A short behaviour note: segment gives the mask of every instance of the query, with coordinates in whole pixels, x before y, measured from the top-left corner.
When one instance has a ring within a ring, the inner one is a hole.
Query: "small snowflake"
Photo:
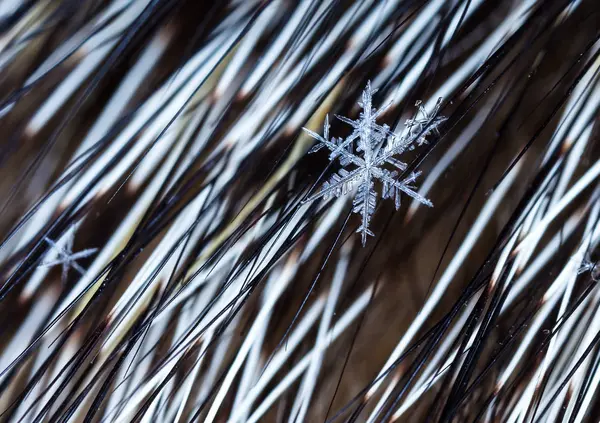
[[[418,101],[417,105],[418,109],[416,116],[406,122],[407,130],[401,137],[390,130],[389,126],[376,124],[376,119],[386,110],[389,104],[378,110],[372,107],[372,97],[378,89],[372,89],[369,81],[362,95],[362,101],[358,103],[362,110],[358,120],[352,120],[342,116],[335,117],[350,125],[354,131],[346,138],[329,138],[329,117],[325,118],[323,136],[303,127],[306,133],[320,142],[308,152],[313,153],[326,146],[330,151],[329,161],[338,160],[343,167],[325,183],[320,192],[304,201],[309,202],[320,198],[327,199],[347,194],[357,183],[358,187],[353,203],[353,212],[361,215],[362,221],[357,231],[361,234],[363,247],[368,236],[375,236],[369,228],[370,221],[376,206],[377,194],[374,188],[374,181],[378,180],[383,185],[382,198],[394,198],[396,210],[400,207],[401,192],[432,208],[432,203],[415,191],[414,183],[421,172],[412,172],[403,180],[398,179],[399,173],[406,170],[407,165],[394,157],[414,148],[414,144],[423,145],[426,141],[425,136],[437,132],[437,128],[446,118],[437,115],[441,102],[440,98],[431,114]],[[389,170],[384,168],[386,165],[395,169]],[[353,165],[351,170],[346,168]]]
[[[64,285],[67,280],[68,272],[71,267],[83,275],[85,273],[85,269],[80,266],[76,261],[76,260],[88,257],[96,252],[97,248],[87,249],[74,253],[72,252],[73,240],[73,235],[71,232],[67,237],[64,248],[46,236],[44,240],[51,246],[52,250],[55,254],[55,257],[40,264],[43,267],[52,267],[59,264],[62,265],[62,272],[61,279]]]
[[[600,281],[600,269],[598,266],[598,262],[593,262],[585,257],[578,269],[577,274],[581,274],[589,272],[593,280],[597,282]]]
[[[417,115],[412,119],[408,119],[405,124],[407,126],[410,136],[416,137],[416,143],[420,146],[427,143],[426,137],[431,133],[439,135],[439,132],[437,128],[446,118],[442,116],[437,116],[437,114],[441,105],[441,98],[439,98],[431,113],[427,112],[420,100],[415,103],[417,110]]]

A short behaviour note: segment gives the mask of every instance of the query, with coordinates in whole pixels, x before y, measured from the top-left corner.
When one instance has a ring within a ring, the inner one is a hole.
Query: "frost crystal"
[[[54,258],[43,262],[40,266],[45,267],[52,267],[59,264],[62,265],[62,272],[61,279],[64,285],[66,283],[69,269],[72,267],[78,272],[83,275],[85,271],[76,261],[76,260],[88,257],[96,252],[97,248],[87,249],[74,253],[72,252],[73,240],[73,233],[69,234],[64,247],[59,245],[48,237],[43,238],[51,246],[52,250],[55,254]]]
[[[372,107],[372,97],[378,89],[372,89],[369,81],[362,95],[362,101],[358,103],[362,110],[358,120],[352,120],[342,116],[335,117],[350,125],[354,131],[346,138],[329,138],[329,117],[325,118],[323,136],[305,128],[302,130],[320,142],[308,152],[313,153],[325,147],[330,150],[329,161],[338,160],[343,167],[325,183],[320,192],[307,199],[306,203],[320,198],[327,199],[347,194],[357,183],[358,187],[353,202],[353,212],[361,215],[361,224],[357,231],[361,234],[363,247],[368,236],[375,236],[368,227],[376,206],[377,194],[374,187],[376,179],[383,185],[382,198],[394,198],[396,210],[400,207],[401,192],[430,207],[434,206],[430,201],[417,193],[413,184],[421,172],[412,172],[404,179],[399,180],[399,172],[405,171],[408,165],[395,158],[407,150],[411,150],[426,143],[426,137],[432,133],[437,133],[437,128],[446,118],[437,115],[441,102],[440,98],[433,111],[430,113],[417,101],[418,110],[414,118],[406,122],[407,131],[400,136],[391,131],[388,125],[380,125],[375,121],[391,104],[386,105],[378,110]],[[393,169],[388,170],[385,165]]]
[[[597,262],[593,262],[588,259],[584,259],[578,269],[577,274],[581,274],[585,273],[589,271],[592,278],[596,282],[600,280],[600,269]]]
[[[416,137],[416,143],[420,146],[427,143],[426,136],[432,133],[439,135],[439,132],[437,128],[439,124],[446,120],[446,118],[442,116],[437,116],[437,114],[441,105],[441,98],[439,98],[432,112],[428,114],[421,101],[417,101],[415,105],[418,109],[416,118],[407,120],[405,124],[408,129],[409,136]]]

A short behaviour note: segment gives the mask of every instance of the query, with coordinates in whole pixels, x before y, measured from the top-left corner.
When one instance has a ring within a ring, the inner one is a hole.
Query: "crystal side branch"
[[[386,105],[378,110],[372,106],[372,98],[378,89],[372,89],[370,80],[362,94],[362,100],[358,103],[362,110],[357,121],[335,115],[337,119],[353,127],[353,132],[346,138],[329,138],[330,123],[326,115],[322,136],[306,128],[302,128],[307,134],[319,142],[308,153],[314,153],[324,147],[330,150],[329,161],[338,160],[343,167],[324,184],[319,192],[304,201],[309,202],[322,198],[327,199],[347,194],[357,185],[357,189],[353,202],[353,212],[361,215],[361,224],[357,231],[361,235],[363,247],[366,243],[367,236],[375,236],[368,226],[376,208],[377,194],[374,188],[376,179],[383,185],[382,198],[394,199],[396,210],[400,207],[401,194],[403,193],[429,207],[434,206],[431,202],[416,192],[413,184],[421,172],[412,172],[402,180],[398,173],[406,170],[407,164],[395,158],[406,151],[427,143],[427,136],[434,132],[439,135],[438,126],[447,118],[437,115],[441,104],[441,97],[437,102],[433,110],[429,113],[420,102],[416,102],[417,112],[413,118],[406,121],[406,130],[400,135],[395,134],[388,125],[380,125],[375,121],[391,104]]]

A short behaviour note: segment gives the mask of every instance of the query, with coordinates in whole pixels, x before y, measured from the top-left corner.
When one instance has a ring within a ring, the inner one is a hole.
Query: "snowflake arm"
[[[441,105],[442,98],[440,97],[437,101],[432,111],[428,112],[423,105],[421,101],[417,101],[414,105],[418,108],[414,119],[408,119],[405,124],[408,129],[408,134],[409,138],[413,138],[419,146],[427,143],[426,137],[432,133],[439,135],[438,126],[447,119],[445,117],[437,115]]]
[[[372,95],[378,91],[372,88],[369,80],[365,89],[362,95],[362,101],[357,103],[363,110],[360,115],[358,120],[353,120],[343,116],[335,115],[336,118],[354,128],[353,133],[340,144],[337,149],[330,154],[330,160],[332,160],[343,150],[347,148],[351,148],[352,143],[357,139],[359,140],[359,149],[369,155],[375,147],[383,142],[388,137],[395,137],[396,135],[390,129],[388,125],[381,125],[377,124],[376,120],[385,110],[391,106],[391,102],[378,110],[372,107]]]
[[[353,202],[353,212],[361,215],[361,224],[356,232],[361,234],[362,246],[366,245],[367,236],[374,236],[374,233],[369,228],[371,218],[375,211],[377,197],[374,188],[373,190],[374,184],[369,173],[364,175],[364,181],[360,184],[355,198]]]
[[[352,189],[353,182],[361,176],[361,169],[357,169],[349,173],[346,169],[341,168],[337,174],[333,174],[329,180],[323,184],[323,186],[319,193],[312,196],[303,202],[308,203],[320,198],[324,198],[326,200],[330,198],[336,197],[336,198],[346,194]]]
[[[382,198],[386,199],[387,198],[394,199],[396,210],[398,210],[401,204],[400,201],[400,193],[402,192],[412,198],[429,207],[433,207],[433,203],[429,200],[419,194],[415,190],[415,188],[412,184],[421,173],[422,172],[412,172],[408,177],[401,181],[396,180],[397,173],[384,170],[377,176],[383,182],[383,189]]]
[[[330,126],[328,118],[328,115],[326,115],[324,125],[324,134],[323,136],[307,128],[301,128],[310,136],[320,142],[309,150],[309,154],[319,151],[323,146],[325,146],[331,149],[335,149],[336,146],[329,141],[329,132]]]
[[[318,141],[320,142],[309,150],[309,154],[319,151],[322,147],[326,147],[331,151],[330,160],[333,160],[337,155],[341,156],[340,160],[343,167],[351,163],[360,166],[364,165],[364,160],[353,154],[349,149],[340,147],[341,143],[341,139],[333,138],[330,141],[328,137],[330,124],[329,126],[328,114],[326,115],[324,127],[324,136],[319,135],[313,131],[306,128],[302,128],[307,134]],[[334,152],[340,153],[332,157],[333,153]]]

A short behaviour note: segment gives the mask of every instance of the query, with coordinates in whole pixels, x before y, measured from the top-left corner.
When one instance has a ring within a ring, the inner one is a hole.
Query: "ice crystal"
[[[415,105],[418,109],[415,118],[407,120],[405,124],[407,127],[409,136],[414,136],[418,146],[420,146],[427,143],[426,137],[432,133],[439,135],[439,132],[437,128],[446,118],[442,116],[437,116],[437,114],[441,105],[441,98],[439,98],[431,113],[427,112],[421,101],[417,101]]]
[[[98,250],[95,248],[87,249],[74,253],[72,252],[73,242],[73,235],[71,232],[67,237],[64,247],[47,237],[44,238],[47,243],[51,246],[51,250],[54,254],[54,257],[44,262],[39,266],[46,267],[52,267],[56,265],[62,265],[62,272],[61,279],[64,285],[66,282],[69,270],[72,267],[78,272],[83,275],[85,271],[77,262],[76,260],[88,257]]]
[[[320,192],[308,198],[306,203],[320,198],[327,199],[344,195],[353,190],[355,183],[357,188],[353,203],[353,212],[361,215],[361,224],[357,231],[361,234],[363,247],[368,236],[375,236],[368,226],[376,208],[377,194],[374,187],[376,179],[383,185],[382,198],[394,199],[396,210],[400,207],[401,193],[405,194],[427,206],[432,207],[432,203],[415,191],[414,183],[421,172],[412,172],[401,180],[398,173],[406,170],[407,164],[395,158],[407,150],[411,150],[426,143],[426,137],[432,133],[437,133],[438,125],[446,119],[437,115],[441,102],[441,98],[430,113],[417,101],[418,110],[414,118],[407,121],[405,132],[400,136],[396,134],[386,125],[380,125],[375,121],[389,106],[389,104],[377,110],[372,105],[372,98],[378,89],[371,89],[370,80],[362,94],[362,101],[358,103],[362,110],[358,119],[354,120],[341,116],[335,115],[337,119],[353,127],[353,132],[346,138],[329,138],[330,123],[326,115],[322,136],[306,128],[302,129],[319,143],[308,152],[313,153],[324,147],[330,150],[329,161],[338,160],[343,167],[324,184]]]
[[[599,281],[600,279],[600,269],[597,262],[593,262],[587,258],[582,261],[582,262],[578,269],[577,274],[581,274],[585,273],[589,271],[591,276],[594,281]]]

